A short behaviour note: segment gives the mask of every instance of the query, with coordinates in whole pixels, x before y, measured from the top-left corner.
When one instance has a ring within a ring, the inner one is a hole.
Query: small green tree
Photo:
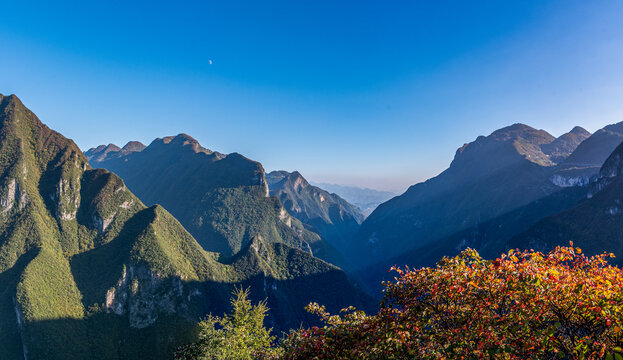
[[[272,329],[265,328],[263,323],[268,309],[264,300],[254,306],[249,299],[249,289],[235,289],[231,302],[233,309],[233,314],[226,314],[222,317],[210,315],[204,320],[199,323],[199,341],[182,347],[176,352],[175,359],[182,360],[198,359],[205,360],[239,360],[262,359],[275,359],[279,357],[281,349],[277,347],[272,347],[275,337],[270,335]]]

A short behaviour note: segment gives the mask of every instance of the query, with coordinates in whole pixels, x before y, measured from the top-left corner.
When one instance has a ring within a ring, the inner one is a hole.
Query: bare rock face
[[[556,186],[561,188],[565,188],[579,186],[585,186],[589,184],[591,180],[591,177],[587,175],[567,176],[560,174],[554,174],[550,179],[551,183]]]
[[[121,316],[127,314],[132,327],[140,329],[153,325],[161,314],[171,314],[191,318],[186,303],[191,296],[201,296],[201,292],[198,288],[186,289],[181,277],[174,276],[164,277],[142,266],[127,265],[123,269],[123,273],[116,286],[107,292],[105,304],[107,311]]]
[[[11,179],[7,187],[4,195],[0,201],[0,206],[2,206],[2,211],[5,213],[11,210],[13,206],[15,201],[17,200],[19,191],[18,186],[15,179]]]

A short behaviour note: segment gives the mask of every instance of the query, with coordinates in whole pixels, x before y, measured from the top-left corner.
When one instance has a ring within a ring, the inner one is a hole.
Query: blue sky
[[[83,149],[110,142],[122,145],[131,139],[148,143],[155,138],[185,132],[195,137],[206,147],[223,152],[238,152],[263,163],[266,169],[300,170],[309,180],[357,185],[400,191],[447,168],[457,147],[493,130],[519,121],[558,135],[578,124],[592,131],[623,119],[623,1],[390,1],[264,1],[94,2],[0,2],[0,93],[16,93],[47,125],[73,139]]]

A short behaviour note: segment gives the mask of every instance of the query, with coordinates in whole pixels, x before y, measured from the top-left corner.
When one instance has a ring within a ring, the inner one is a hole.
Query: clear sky
[[[15,93],[52,128],[73,139],[83,149],[110,142],[121,146],[131,139],[148,143],[155,138],[185,132],[198,139],[205,147],[222,152],[238,152],[263,163],[266,169],[298,170],[311,181],[359,185],[401,191],[410,185],[435,175],[447,167],[458,147],[480,135],[519,121],[558,135],[578,124],[592,131],[623,119],[623,0],[500,1],[391,1],[286,0],[285,1],[86,1],[66,2],[0,1],[0,93]]]

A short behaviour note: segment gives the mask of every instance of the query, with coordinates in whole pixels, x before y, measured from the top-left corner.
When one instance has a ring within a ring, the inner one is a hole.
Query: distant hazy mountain
[[[363,188],[352,186],[323,183],[318,183],[312,182],[311,184],[327,191],[338,195],[350,203],[358,207],[366,217],[380,204],[398,195],[392,192],[376,190],[367,188]]]
[[[427,181],[410,187],[404,194],[382,204],[364,221],[353,243],[353,248],[362,251],[358,257],[363,265],[377,263],[399,256],[412,249],[416,249],[483,223],[561,190],[570,184],[575,173],[560,172],[557,161],[565,161],[566,157],[573,153],[577,145],[587,134],[582,128],[575,128],[557,139],[542,130],[537,130],[522,124],[516,124],[496,131],[487,137],[482,136],[458,149],[450,167],[438,176]]]
[[[364,217],[359,209],[336,194],[332,194],[318,187],[309,184],[305,178],[297,171],[291,173],[284,171],[274,171],[267,174],[267,178],[270,194],[278,198],[289,213],[303,223],[308,225],[324,239],[342,251],[348,244],[358,229]]]
[[[550,143],[548,143],[541,145],[541,150],[555,163],[559,163],[563,161],[571,155],[582,142],[591,136],[591,133],[581,127],[575,126],[571,131],[560,136]]]
[[[92,162],[99,162],[113,158],[120,157],[127,155],[133,152],[139,152],[145,149],[147,147],[140,142],[136,141],[129,141],[123,148],[119,148],[119,147],[113,144],[101,145],[95,148],[90,149],[85,152],[85,156]]]
[[[271,241],[259,232],[253,233],[233,258],[221,263],[218,253],[205,252],[175,218],[159,205],[147,207],[129,191],[118,176],[103,169],[92,170],[84,155],[72,141],[49,129],[14,96],[0,96],[0,283],[0,359],[170,359],[176,347],[193,339],[196,322],[208,313],[220,314],[227,310],[233,286],[250,286],[254,301],[267,299],[270,309],[269,320],[278,330],[297,327],[313,318],[302,308],[311,301],[330,304],[334,311],[352,303],[368,304],[367,300],[350,282],[342,271],[304,251]]]
[[[583,201],[576,206],[564,212],[550,216],[540,221],[528,230],[509,241],[509,247],[532,248],[545,251],[557,245],[568,245],[569,241],[573,241],[575,245],[580,247],[589,255],[605,252],[612,252],[618,257],[613,260],[617,264],[622,264],[623,250],[623,145],[621,143],[607,159],[600,170],[598,179],[590,185],[589,198]]]

